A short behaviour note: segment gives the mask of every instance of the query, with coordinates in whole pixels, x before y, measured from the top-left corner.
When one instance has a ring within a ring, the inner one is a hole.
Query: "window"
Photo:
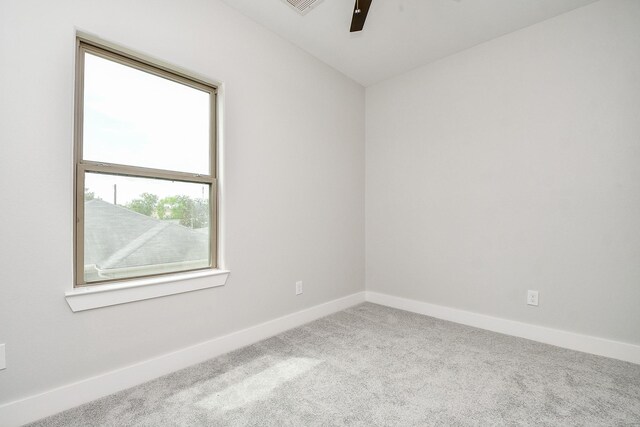
[[[76,286],[81,286],[187,271],[216,268],[216,88],[198,80],[116,51],[79,40],[77,49],[75,156],[75,263]]]

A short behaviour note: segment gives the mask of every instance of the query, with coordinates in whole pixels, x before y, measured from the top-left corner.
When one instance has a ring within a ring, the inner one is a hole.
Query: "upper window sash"
[[[186,173],[216,177],[215,135],[216,131],[216,88],[130,57],[79,41],[77,65],[78,84],[76,102],[78,106],[76,133],[80,142],[76,148],[78,161],[109,164]],[[105,121],[105,113],[113,115],[121,114],[126,122],[128,113],[135,120],[130,129],[124,128],[120,122],[120,129],[114,129],[128,145],[126,150],[116,147],[106,147],[102,131],[111,125]],[[179,129],[164,124],[173,122],[176,116],[188,124]],[[153,151],[165,152],[163,157],[153,157]]]

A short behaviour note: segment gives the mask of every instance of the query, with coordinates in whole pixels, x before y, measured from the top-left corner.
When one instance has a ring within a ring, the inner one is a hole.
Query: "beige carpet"
[[[376,305],[366,303],[281,334],[251,346],[37,422],[36,426],[405,426],[458,425],[640,426],[640,366],[511,337]]]

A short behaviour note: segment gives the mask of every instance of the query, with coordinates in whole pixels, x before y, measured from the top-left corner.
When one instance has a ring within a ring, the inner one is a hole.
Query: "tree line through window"
[[[123,205],[125,208],[143,215],[162,220],[171,220],[176,221],[180,224],[192,228],[202,228],[208,226],[209,216],[209,204],[208,199],[198,198],[193,198],[183,195],[176,195],[160,198],[157,195],[144,192],[138,197]],[[85,187],[85,201],[95,200],[103,200],[94,193]],[[118,204],[116,199],[114,204]]]

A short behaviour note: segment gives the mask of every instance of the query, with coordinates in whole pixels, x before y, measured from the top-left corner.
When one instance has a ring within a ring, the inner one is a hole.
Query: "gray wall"
[[[0,192],[4,204],[0,210],[0,343],[6,343],[7,369],[0,372],[0,404],[138,362],[327,301],[364,290],[364,88],[216,0],[144,1],[1,1],[0,8]],[[72,314],[63,296],[72,286],[72,131],[75,33],[77,28],[224,83],[224,199],[225,267],[232,271],[227,286]],[[304,295],[295,297],[295,280],[304,280]]]
[[[367,89],[366,206],[366,270],[367,290],[640,345],[640,85],[640,0],[605,0],[483,44]],[[540,307],[526,306],[526,289],[540,290]]]

